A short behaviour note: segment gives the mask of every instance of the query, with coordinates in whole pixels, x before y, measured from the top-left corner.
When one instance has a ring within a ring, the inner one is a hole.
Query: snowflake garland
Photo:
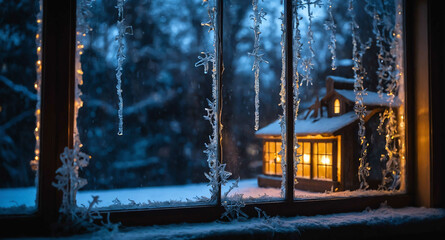
[[[350,0],[348,11],[351,18],[351,27],[353,48],[352,59],[354,63],[353,68],[355,82],[354,83],[355,102],[354,107],[355,114],[357,115],[359,120],[358,128],[358,135],[360,142],[361,150],[359,159],[358,176],[360,184],[360,189],[367,189],[369,186],[366,179],[369,176],[371,167],[367,161],[367,153],[369,144],[366,137],[366,129],[365,125],[366,109],[363,99],[367,94],[366,90],[364,87],[364,80],[366,76],[366,71],[363,65],[363,56],[368,48],[369,49],[372,39],[369,39],[367,43],[363,44],[358,34],[359,24],[356,22],[353,4],[354,0]]]

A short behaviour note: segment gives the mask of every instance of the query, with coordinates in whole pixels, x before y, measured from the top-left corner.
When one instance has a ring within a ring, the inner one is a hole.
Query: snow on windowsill
[[[244,221],[200,223],[188,223],[157,226],[124,228],[116,232],[101,231],[93,233],[68,237],[64,239],[187,239],[269,239],[299,239],[304,237],[310,240],[312,235],[327,234],[331,236],[335,233],[348,237],[361,237],[352,234],[359,232],[366,235],[366,239],[374,237],[386,237],[382,234],[418,234],[432,231],[442,231],[445,224],[445,209],[409,207],[394,209],[383,204],[380,208],[373,210],[368,209],[362,212],[356,212],[325,215],[309,216],[259,218],[255,218]]]

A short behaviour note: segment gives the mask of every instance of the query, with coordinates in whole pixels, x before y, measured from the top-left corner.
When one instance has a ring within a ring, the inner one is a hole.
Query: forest
[[[203,67],[195,67],[198,57],[212,48],[212,36],[202,24],[208,17],[201,0],[170,0],[166,1],[146,0],[128,0],[125,4],[125,24],[132,27],[132,33],[125,36],[125,59],[122,75],[124,134],[118,136],[118,97],[116,93],[117,11],[115,1],[95,0],[86,15],[89,30],[81,59],[84,83],[81,87],[83,106],[79,112],[77,121],[84,152],[92,156],[90,165],[79,173],[89,181],[84,189],[108,189],[174,185],[207,182],[203,172],[209,171],[204,152],[212,127],[204,118],[207,101],[211,96],[211,73],[205,74]],[[37,30],[36,17],[39,2],[35,0],[0,1],[0,188],[24,187],[34,185],[35,174],[28,163],[34,158],[35,141],[34,137],[36,96],[34,89],[36,74],[35,63],[37,58],[35,36]],[[222,160],[235,178],[255,178],[261,171],[261,141],[255,137],[254,122],[254,74],[252,70],[253,58],[247,54],[253,49],[254,36],[251,17],[252,3],[246,0],[225,0],[223,20],[223,58],[224,70],[222,78]],[[334,1],[333,10],[336,27],[336,40],[337,70],[331,70],[331,54],[328,48],[329,31],[326,31],[326,5],[313,9],[312,29],[314,42],[313,47],[316,54],[312,71],[313,85],[301,87],[301,111],[310,106],[316,97],[325,94],[325,76],[332,75],[352,78],[352,44],[350,18],[347,1]],[[267,14],[261,26],[261,48],[268,63],[261,63],[260,88],[260,128],[276,120],[281,110],[279,103],[281,64],[281,14],[284,10],[280,0],[265,0],[258,3]],[[377,87],[377,46],[374,40],[363,58],[367,73],[365,83],[367,89],[375,91]],[[357,20],[360,25],[360,37],[364,43],[373,36],[372,17],[365,11],[367,1],[356,1]],[[301,9],[300,27],[304,44],[307,40],[308,18],[307,9]],[[305,50],[302,54],[311,54]]]

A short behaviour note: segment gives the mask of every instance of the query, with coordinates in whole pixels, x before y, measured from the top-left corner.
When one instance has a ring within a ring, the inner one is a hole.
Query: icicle
[[[285,20],[284,13],[281,13],[280,19],[282,20],[281,27],[281,43],[280,41],[281,49],[281,63],[282,65],[281,70],[280,85],[281,87],[279,95],[280,95],[280,101],[279,105],[281,106],[284,114],[279,116],[279,122],[281,130],[281,142],[282,140],[281,149],[278,155],[281,155],[282,180],[281,183],[281,197],[285,197],[286,183],[287,165],[286,158],[287,160],[286,153],[286,142],[287,144],[286,137],[286,81],[285,74],[286,70],[285,47],[286,32],[285,27]]]
[[[253,25],[252,29],[254,30],[254,48],[252,52],[248,53],[249,55],[254,57],[254,61],[252,69],[254,72],[255,81],[254,85],[255,93],[255,126],[254,128],[256,132],[259,128],[259,107],[260,101],[259,101],[260,73],[260,63],[263,62],[269,63],[263,59],[263,53],[261,53],[260,44],[260,33],[261,35],[260,26],[263,20],[265,20],[266,13],[262,10],[264,9],[259,10],[258,5],[258,0],[252,0],[253,13],[250,17],[253,21]]]
[[[332,56],[331,59],[332,60],[331,64],[331,68],[332,70],[336,70],[336,24],[335,24],[333,15],[332,11],[333,7],[332,0],[327,0],[327,10],[329,19],[326,21],[325,26],[326,30],[330,31],[331,35],[330,36],[330,40],[328,48],[329,48]]]
[[[132,34],[133,32],[131,26],[126,26],[124,23],[125,19],[123,9],[124,11],[124,5],[126,0],[117,0],[116,8],[118,9],[118,22],[117,20],[118,35],[116,36],[116,40],[118,43],[117,58],[118,62],[116,70],[116,75],[117,83],[116,88],[119,101],[118,104],[118,114],[119,120],[118,131],[118,135],[123,135],[123,109],[122,84],[122,72],[123,64],[126,58],[124,51],[125,49],[125,45],[124,38],[126,34]]]
[[[367,156],[367,149],[369,144],[366,138],[365,118],[366,114],[366,107],[363,101],[363,97],[367,95],[366,90],[364,87],[363,83],[366,73],[362,61],[363,56],[366,50],[370,45],[370,40],[365,44],[362,43],[358,34],[358,29],[359,27],[355,19],[355,15],[353,5],[353,0],[349,0],[349,6],[348,11],[351,17],[352,42],[353,44],[353,60],[354,64],[353,68],[355,81],[354,86],[355,97],[355,101],[354,110],[359,119],[358,130],[358,134],[361,146],[361,150],[359,160],[358,176],[360,184],[360,189],[367,189],[369,186],[366,179],[369,175],[370,167],[368,162],[366,162]]]

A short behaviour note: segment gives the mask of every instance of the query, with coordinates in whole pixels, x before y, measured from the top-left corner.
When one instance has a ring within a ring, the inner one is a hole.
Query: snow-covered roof
[[[370,91],[366,91],[367,95],[363,96],[364,105],[369,106],[382,106],[389,107],[389,101],[390,99],[388,95],[384,94],[383,93],[381,98],[378,93]],[[355,102],[355,94],[353,90],[334,89],[339,94],[343,96],[347,99],[352,102]],[[392,106],[398,106],[400,102],[399,101],[397,97],[396,97]]]
[[[295,126],[294,130],[297,135],[308,135],[329,134],[333,134],[338,130],[352,123],[358,119],[355,113],[352,111],[345,114],[335,117],[328,118],[327,116],[315,119],[311,118],[303,119],[299,119],[295,122]],[[281,128],[279,124],[279,120],[277,120],[272,123],[261,129],[256,132],[256,135],[281,135]]]
[[[354,84],[355,80],[356,79],[351,78],[347,78],[338,76],[329,75],[328,77],[327,75],[327,78],[331,78],[335,82],[347,83]]]

